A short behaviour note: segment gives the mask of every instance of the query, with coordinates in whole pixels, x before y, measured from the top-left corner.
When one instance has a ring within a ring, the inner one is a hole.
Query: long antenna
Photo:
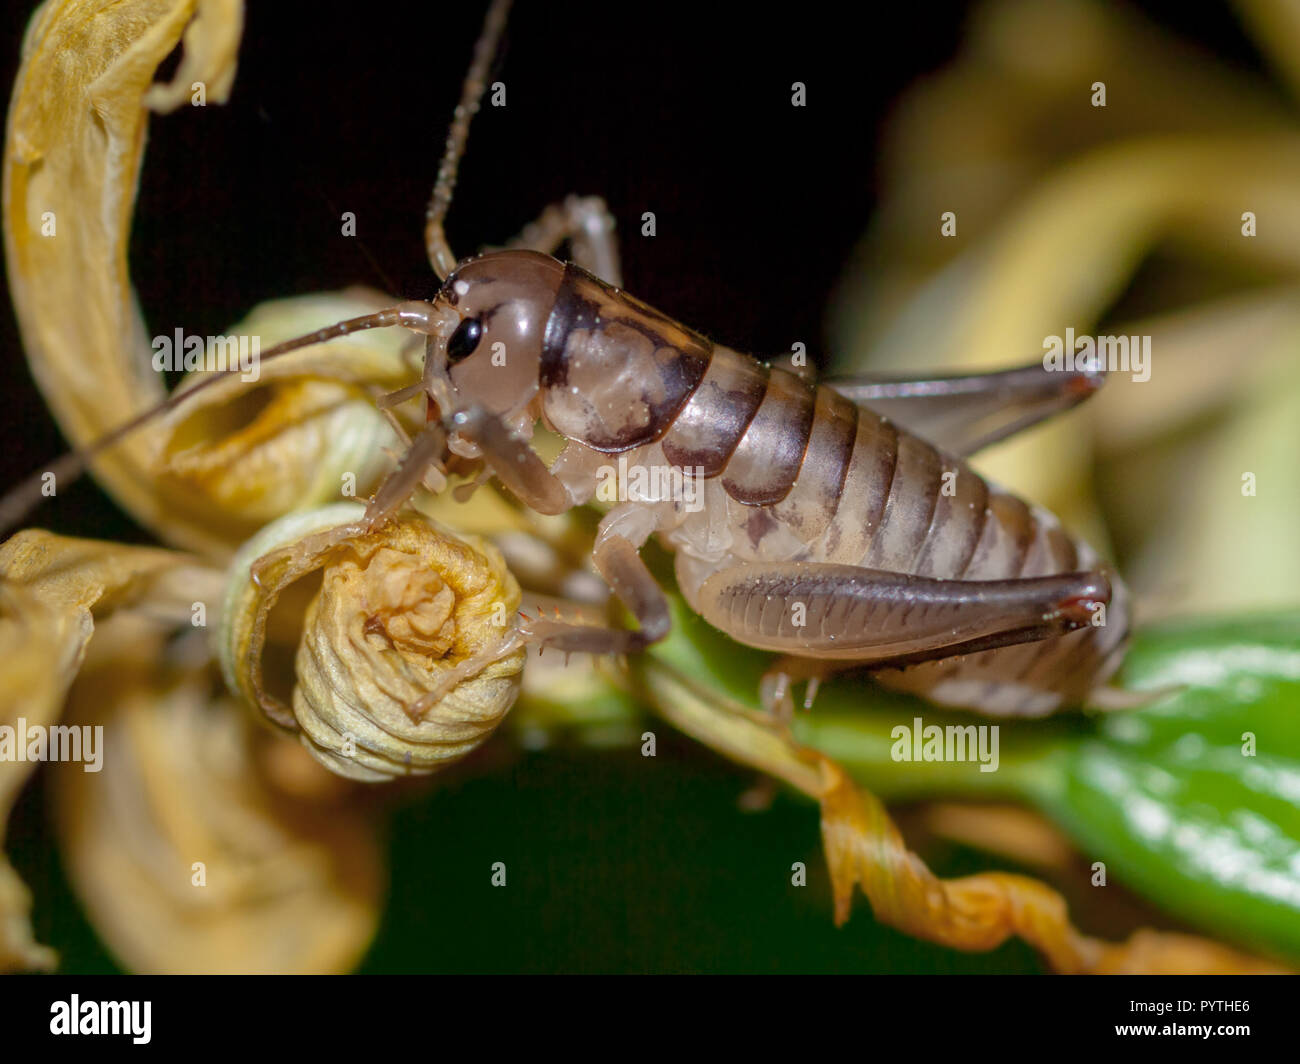
[[[431,198],[426,213],[425,242],[431,265],[440,280],[445,280],[455,268],[457,261],[446,239],[443,223],[449,209],[457,177],[460,160],[464,152],[471,121],[480,108],[490,67],[496,55],[512,0],[492,0],[463,86],[460,101],[456,107]]]
[[[239,366],[233,366],[200,380],[190,388],[172,393],[166,398],[78,450],[67,453],[42,470],[31,475],[0,499],[0,535],[14,526],[42,501],[45,478],[51,472],[59,485],[80,477],[97,456],[152,420],[171,411],[200,393],[244,369]],[[260,354],[259,364],[308,346],[369,329],[403,325],[425,334],[435,327],[428,304],[411,302],[344,321],[281,343]]]
[[[425,238],[431,264],[441,280],[455,269],[456,261],[444,235],[443,222],[449,208],[471,121],[480,107],[488,74],[506,24],[511,0],[492,0],[462,89],[427,212]],[[184,392],[175,393],[78,450],[64,455],[44,470],[34,474],[0,498],[0,534],[13,527],[42,501],[46,475],[53,472],[57,482],[78,478],[96,457],[148,422],[167,413],[241,368],[236,367],[204,379]],[[275,346],[261,354],[262,361],[314,344],[365,329],[403,325],[428,334],[433,326],[428,305],[408,303],[337,324]]]

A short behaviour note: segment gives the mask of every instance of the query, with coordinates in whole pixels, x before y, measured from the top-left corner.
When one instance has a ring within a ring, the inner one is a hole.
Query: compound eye
[[[447,355],[450,363],[455,364],[472,354],[478,346],[484,330],[481,321],[475,318],[468,318],[461,321],[449,339],[447,346]]]

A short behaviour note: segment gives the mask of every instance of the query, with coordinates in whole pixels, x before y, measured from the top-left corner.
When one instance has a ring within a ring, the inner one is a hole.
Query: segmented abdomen
[[[1096,553],[1064,532],[1054,515],[989,485],[964,462],[822,386],[814,389],[790,373],[766,367],[718,346],[706,374],[661,442],[665,459],[679,466],[700,468],[724,487],[733,516],[730,556],[707,566],[714,570],[750,560],[829,562],[945,579],[988,580],[1049,575],[1098,568]],[[941,702],[1009,715],[1037,715],[1080,700],[1117,667],[1128,626],[1126,590],[1109,571],[1113,594],[1103,625],[1040,641],[879,673],[882,682]],[[671,538],[682,551],[699,541],[690,525],[712,519],[707,515],[687,516]]]

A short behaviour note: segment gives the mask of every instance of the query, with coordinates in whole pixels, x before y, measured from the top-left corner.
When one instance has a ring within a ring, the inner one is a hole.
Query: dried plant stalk
[[[1015,935],[1035,947],[1054,971],[1071,974],[1260,974],[1285,972],[1284,968],[1198,936],[1142,930],[1120,944],[1085,936],[1071,924],[1065,900],[1046,884],[1025,876],[992,871],[945,881],[934,875],[907,846],[879,800],[856,786],[832,760],[819,755],[821,784],[815,796],[821,802],[823,838],[835,896],[836,923],[848,920],[855,885],[862,887],[878,920],[920,938],[967,951],[993,950]]]

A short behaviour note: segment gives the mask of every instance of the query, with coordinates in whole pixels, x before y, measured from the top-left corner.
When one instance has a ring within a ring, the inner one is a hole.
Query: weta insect
[[[1125,589],[1088,546],[1069,537],[1052,515],[990,485],[967,465],[966,455],[1083,400],[1101,385],[1099,372],[1052,373],[1040,365],[983,375],[887,381],[854,378],[811,384],[797,374],[713,343],[622,291],[611,219],[599,199],[572,199],[549,210],[507,248],[457,262],[442,231],[458,166],[509,6],[498,0],[491,5],[452,127],[426,220],[425,245],[442,286],[431,302],[407,302],[319,330],[265,351],[264,359],[365,329],[401,326],[426,337],[422,382],[384,399],[388,405],[425,395],[429,420],[372,498],[361,522],[328,533],[340,537],[372,531],[394,518],[421,483],[437,488],[449,468],[493,475],[526,506],[549,515],[591,502],[603,468],[617,455],[630,468],[675,471],[698,488],[702,507],[687,507],[680,498],[627,497],[602,518],[593,551],[594,566],[638,623],[634,630],[534,618],[519,626],[500,651],[510,654],[523,642],[563,651],[624,654],[640,651],[669,633],[668,602],[638,553],[653,535],[675,551],[677,582],[689,605],[707,621],[742,643],[783,655],[763,688],[768,707],[788,710],[790,681],[809,679],[809,696],[828,669],[859,665],[880,671],[881,681],[943,703],[1003,715],[1040,715],[1081,700],[1108,678],[1119,662],[1128,628]],[[136,427],[196,393],[174,395],[56,468],[65,475]],[[549,469],[529,443],[539,421],[566,441],[565,451]],[[3,507],[9,517],[25,500],[17,494]],[[574,262],[552,257],[567,242]]]

